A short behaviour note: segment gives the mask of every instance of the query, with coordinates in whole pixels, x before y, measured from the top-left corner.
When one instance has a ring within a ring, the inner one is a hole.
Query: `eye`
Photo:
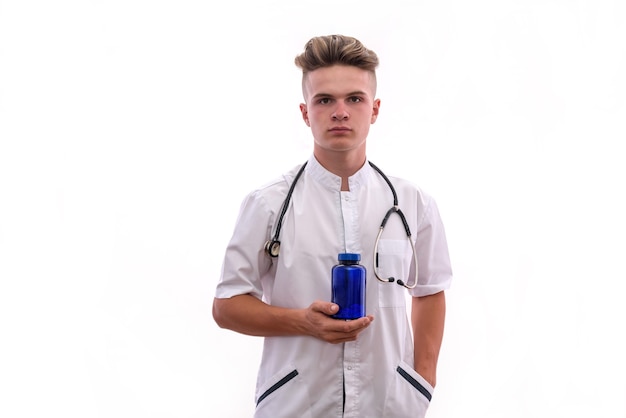
[[[321,104],[329,104],[330,102],[330,98],[322,98],[320,99],[319,99],[318,103]]]
[[[362,101],[360,97],[354,96],[352,96],[348,98],[348,101],[352,103],[358,103]]]

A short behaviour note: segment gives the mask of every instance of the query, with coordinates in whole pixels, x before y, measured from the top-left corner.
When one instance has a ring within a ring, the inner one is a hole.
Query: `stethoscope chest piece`
[[[275,240],[268,240],[265,244],[264,248],[266,253],[273,258],[274,258],[278,257],[280,250],[280,241],[273,239]]]

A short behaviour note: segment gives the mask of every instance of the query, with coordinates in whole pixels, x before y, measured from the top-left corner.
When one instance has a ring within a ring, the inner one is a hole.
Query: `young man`
[[[366,142],[370,125],[377,120],[381,103],[376,97],[377,55],[352,37],[332,35],[312,38],[294,62],[303,70],[302,86],[305,103],[300,105],[303,120],[311,129],[314,140],[313,154],[305,164],[296,167],[277,180],[249,194],[243,203],[234,233],[227,249],[213,307],[213,316],[219,326],[249,335],[266,337],[257,383],[255,417],[278,418],[381,417],[424,417],[436,382],[436,368],[443,335],[445,312],[445,290],[450,286],[452,275],[444,229],[434,199],[403,178],[387,177],[366,159]],[[331,302],[331,267],[337,263],[337,255],[344,252],[359,253],[367,272],[366,297],[366,316],[348,321],[331,318],[340,308]],[[405,304],[407,288],[412,298],[410,322]],[[390,215],[379,237],[381,222],[386,214]]]

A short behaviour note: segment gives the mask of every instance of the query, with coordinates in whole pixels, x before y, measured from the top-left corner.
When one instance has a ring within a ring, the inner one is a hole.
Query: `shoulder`
[[[397,176],[392,173],[387,177],[398,193],[398,197],[402,196],[402,199],[407,199],[421,206],[427,207],[432,203],[434,203],[434,198],[427,190],[414,181],[401,176]]]
[[[385,174],[393,186],[396,191],[399,206],[404,211],[410,213],[414,210],[416,210],[418,224],[425,222],[429,222],[429,218],[433,217],[438,217],[438,211],[437,204],[433,196],[416,182],[401,175],[397,175],[390,171],[389,174]]]
[[[263,206],[266,206],[271,209],[275,210],[276,203],[277,201],[282,202],[288,193],[289,188],[302,165],[302,164],[293,167],[281,175],[275,177],[270,180],[263,183],[258,187],[250,191],[245,198],[244,201],[250,203],[254,202]]]

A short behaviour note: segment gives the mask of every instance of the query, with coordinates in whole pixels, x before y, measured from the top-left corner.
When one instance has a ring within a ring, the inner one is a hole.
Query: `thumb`
[[[331,315],[337,313],[339,309],[338,305],[334,303],[325,301],[317,301],[313,304],[313,308],[318,311],[327,315]]]
[[[334,314],[338,312],[339,308],[339,307],[337,304],[333,303],[328,303],[327,308],[328,315],[329,314]]]

